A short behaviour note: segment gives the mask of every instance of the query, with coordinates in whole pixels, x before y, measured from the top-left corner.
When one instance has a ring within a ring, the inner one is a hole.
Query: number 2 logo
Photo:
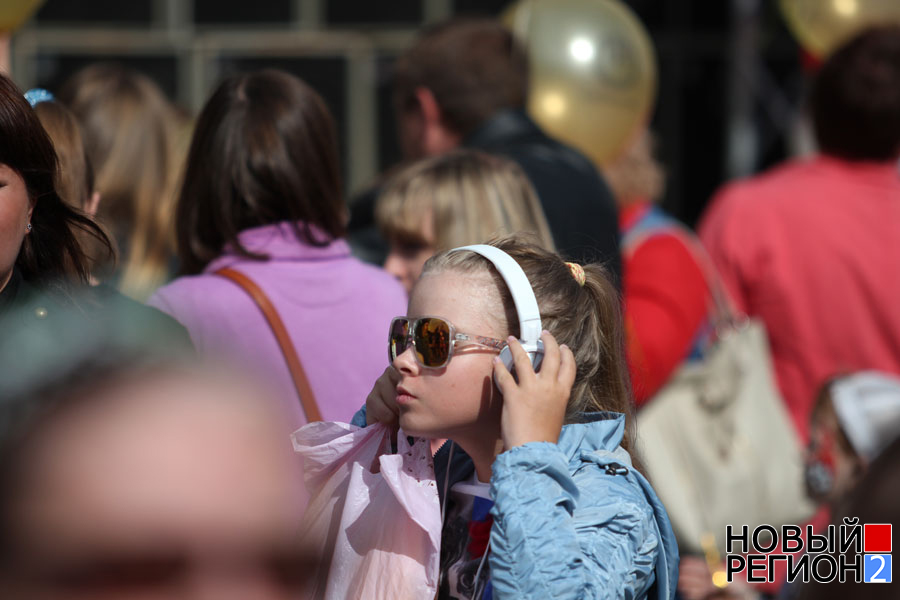
[[[864,581],[868,583],[887,583],[891,582],[891,555],[887,554],[867,554],[865,557]]]

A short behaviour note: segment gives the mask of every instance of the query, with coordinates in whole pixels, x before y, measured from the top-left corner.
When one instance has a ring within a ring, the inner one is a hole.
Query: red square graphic
[[[892,551],[892,524],[864,524],[864,552],[869,553],[888,553]]]

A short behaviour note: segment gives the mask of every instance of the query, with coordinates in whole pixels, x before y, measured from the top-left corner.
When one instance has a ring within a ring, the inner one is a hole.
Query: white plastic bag
[[[361,598],[376,600],[431,599],[436,594],[439,570],[441,515],[430,448],[428,440],[417,440],[411,447],[402,431],[398,435],[397,454],[391,454],[390,431],[380,424],[364,428],[341,423],[313,422],[293,433],[294,450],[303,457],[305,481],[311,497],[299,533],[307,543],[315,540],[323,558],[315,576],[310,598],[330,600]]]

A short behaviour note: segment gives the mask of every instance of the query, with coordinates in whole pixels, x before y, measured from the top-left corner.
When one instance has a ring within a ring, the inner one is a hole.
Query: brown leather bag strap
[[[215,274],[230,280],[245,290],[257,305],[266,319],[280,347],[285,359],[307,420],[311,422],[322,420],[314,395],[295,349],[285,326],[277,311],[265,293],[247,276],[230,268],[224,268],[215,272]]]

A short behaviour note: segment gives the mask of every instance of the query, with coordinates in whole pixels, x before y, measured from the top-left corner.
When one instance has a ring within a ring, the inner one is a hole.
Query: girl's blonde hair
[[[79,210],[84,210],[93,192],[94,178],[78,123],[71,111],[54,99],[36,104],[34,110],[52,142],[57,155],[59,166],[55,181],[57,191],[61,198],[71,206]]]
[[[377,202],[376,219],[384,237],[390,241],[416,245],[433,244],[438,252],[458,246],[481,242],[494,236],[524,231],[531,233],[544,248],[554,249],[553,239],[538,198],[531,184],[518,165],[506,159],[469,149],[462,149],[413,163],[392,177]],[[435,240],[425,240],[423,234],[428,218],[432,221]]]
[[[625,357],[622,311],[619,294],[610,281],[606,269],[598,263],[583,265],[585,280],[581,286],[561,257],[517,236],[494,239],[489,243],[510,255],[524,271],[534,291],[539,307],[543,328],[551,332],[559,343],[568,345],[575,355],[576,376],[567,408],[567,423],[577,422],[582,413],[604,411],[618,412],[626,415],[626,429],[622,447],[631,452],[633,439],[633,414],[630,383]],[[493,283],[486,292],[487,298],[494,294],[496,306],[504,308],[490,315],[508,335],[520,336],[515,308],[509,289],[494,266],[482,256],[471,252],[444,252],[431,257],[424,266],[423,275],[448,271],[487,275]]]
[[[75,74],[65,85],[60,95],[61,100],[68,105],[81,123],[88,155],[96,171],[96,187],[102,197],[98,220],[109,226],[122,246],[123,259],[119,282],[120,291],[142,301],[168,279],[171,260],[174,255],[173,215],[178,179],[187,143],[185,122],[153,81],[144,75],[117,65],[98,64],[89,66]]]

